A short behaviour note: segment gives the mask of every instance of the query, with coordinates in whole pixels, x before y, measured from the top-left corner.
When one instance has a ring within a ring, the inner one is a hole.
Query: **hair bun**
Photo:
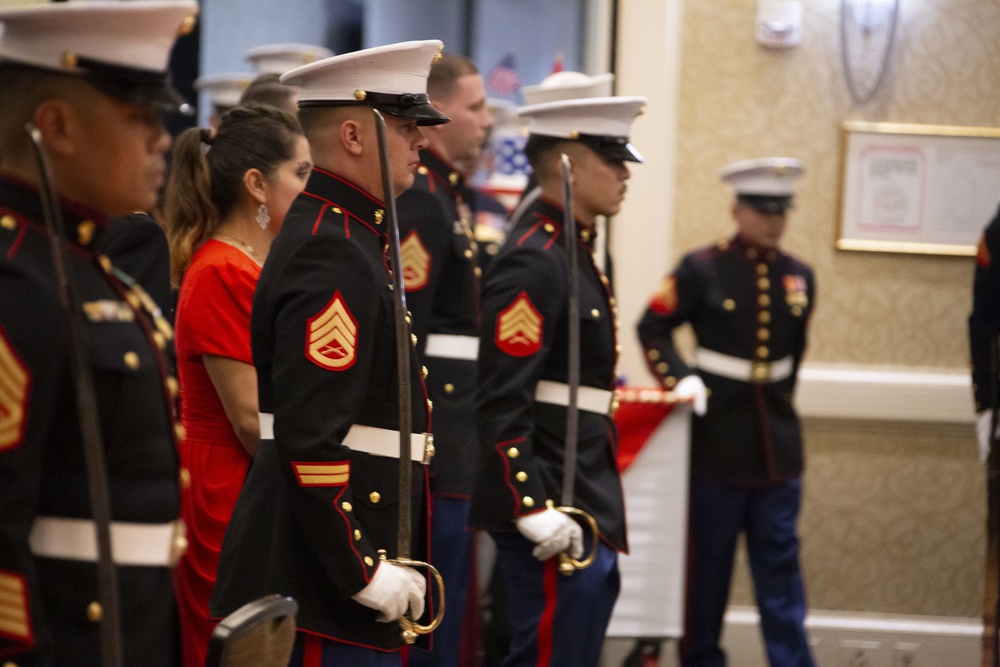
[[[213,128],[206,128],[201,130],[200,138],[201,142],[209,146],[213,144],[216,137],[216,130]]]

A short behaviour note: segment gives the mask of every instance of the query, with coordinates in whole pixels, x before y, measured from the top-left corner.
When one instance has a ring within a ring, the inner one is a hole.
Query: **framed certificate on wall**
[[[973,256],[982,230],[995,215],[1000,204],[1000,128],[919,125],[859,122],[844,122],[840,222],[836,248],[844,250]]]

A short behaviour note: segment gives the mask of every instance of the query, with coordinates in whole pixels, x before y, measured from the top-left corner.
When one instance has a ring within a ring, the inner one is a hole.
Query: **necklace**
[[[263,265],[263,261],[251,245],[240,239],[228,234],[221,232],[216,232],[216,236],[232,240],[259,264]]]

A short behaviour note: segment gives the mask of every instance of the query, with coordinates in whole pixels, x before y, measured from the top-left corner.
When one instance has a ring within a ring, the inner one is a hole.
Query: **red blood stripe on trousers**
[[[550,665],[553,649],[553,640],[554,622],[557,603],[558,583],[558,557],[553,557],[544,562],[543,569],[543,591],[545,599],[545,606],[539,624],[537,640],[537,667],[546,667]]]

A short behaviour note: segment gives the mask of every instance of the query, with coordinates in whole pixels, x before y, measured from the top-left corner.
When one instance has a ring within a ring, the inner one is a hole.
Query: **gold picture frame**
[[[848,121],[843,123],[842,160],[838,233],[835,246],[840,250],[961,256],[974,256],[981,231],[996,214],[1000,203],[1000,128],[926,125]]]

